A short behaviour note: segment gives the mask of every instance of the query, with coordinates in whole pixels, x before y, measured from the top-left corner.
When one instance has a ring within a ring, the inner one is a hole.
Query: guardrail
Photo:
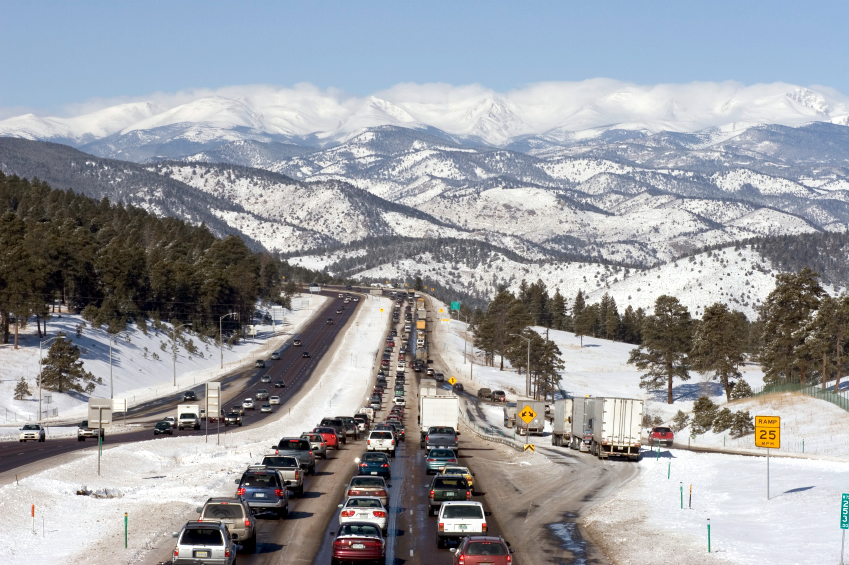
[[[493,427],[481,426],[474,422],[469,421],[461,409],[460,411],[460,420],[466,427],[471,432],[481,439],[494,442],[499,443],[520,451],[524,451],[524,444],[515,441],[515,433],[514,438],[504,435],[502,431]],[[497,430],[498,435],[494,434]]]

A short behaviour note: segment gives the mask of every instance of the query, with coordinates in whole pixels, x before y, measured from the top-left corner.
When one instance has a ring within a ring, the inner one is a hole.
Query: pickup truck
[[[443,502],[448,501],[459,501],[470,500],[472,495],[471,489],[464,477],[457,475],[437,475],[433,480],[430,488],[429,499],[429,517],[437,514]]]
[[[296,457],[300,462],[301,468],[305,470],[309,474],[315,475],[315,456],[310,443],[307,439],[298,438],[282,438],[276,446],[271,446],[275,451],[275,455]]]
[[[649,433],[649,442],[650,446],[658,445],[658,444],[669,447],[673,446],[674,436],[673,431],[667,427],[654,427]]]
[[[451,448],[457,454],[459,450],[457,436],[457,432],[451,427],[444,427],[439,426],[429,428],[425,440],[425,446],[428,451],[435,448]]]
[[[98,438],[98,430],[101,439],[105,442],[105,430],[102,428],[89,428],[89,422],[86,420],[80,423],[78,427],[77,437],[79,441],[84,441],[89,438]]]
[[[291,491],[297,494],[298,497],[302,497],[304,492],[303,473],[298,458],[293,456],[266,455],[260,464],[269,469],[276,470],[286,486]]]

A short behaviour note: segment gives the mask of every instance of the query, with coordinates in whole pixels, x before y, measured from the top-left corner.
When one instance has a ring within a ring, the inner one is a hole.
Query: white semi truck
[[[643,411],[643,401],[638,399],[602,397],[591,399],[589,406],[590,419],[589,424],[592,431],[592,442],[590,446],[590,453],[603,460],[612,456],[620,456],[635,460],[640,458],[641,430]]]
[[[455,431],[459,431],[459,399],[456,395],[450,394],[449,395],[429,396],[424,396],[420,398],[420,409],[419,416],[420,438],[421,442],[424,442],[428,429],[434,426],[451,426]]]
[[[590,426],[591,414],[591,407],[595,399],[591,397],[573,398],[572,407],[571,432],[569,445],[572,449],[576,449],[584,452],[588,451],[592,443],[592,430]]]
[[[555,401],[554,406],[554,416],[552,428],[552,445],[557,446],[569,446],[571,438],[573,407],[573,399],[560,399]]]

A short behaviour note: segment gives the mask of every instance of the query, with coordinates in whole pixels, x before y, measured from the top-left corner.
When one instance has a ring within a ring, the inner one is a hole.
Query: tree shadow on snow
[[[673,387],[673,401],[694,401],[706,393],[709,397],[724,396],[724,391],[721,384],[717,382],[702,383],[700,382],[695,383],[690,382],[679,384]],[[665,388],[649,392],[650,399],[656,402],[665,403],[667,400],[667,392]]]

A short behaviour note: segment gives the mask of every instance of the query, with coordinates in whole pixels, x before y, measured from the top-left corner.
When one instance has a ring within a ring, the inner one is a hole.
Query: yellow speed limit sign
[[[448,381],[452,386],[456,384],[457,381],[455,377],[451,376]]]
[[[756,416],[754,424],[755,430],[755,445],[758,447],[780,449],[780,417],[774,416]]]

